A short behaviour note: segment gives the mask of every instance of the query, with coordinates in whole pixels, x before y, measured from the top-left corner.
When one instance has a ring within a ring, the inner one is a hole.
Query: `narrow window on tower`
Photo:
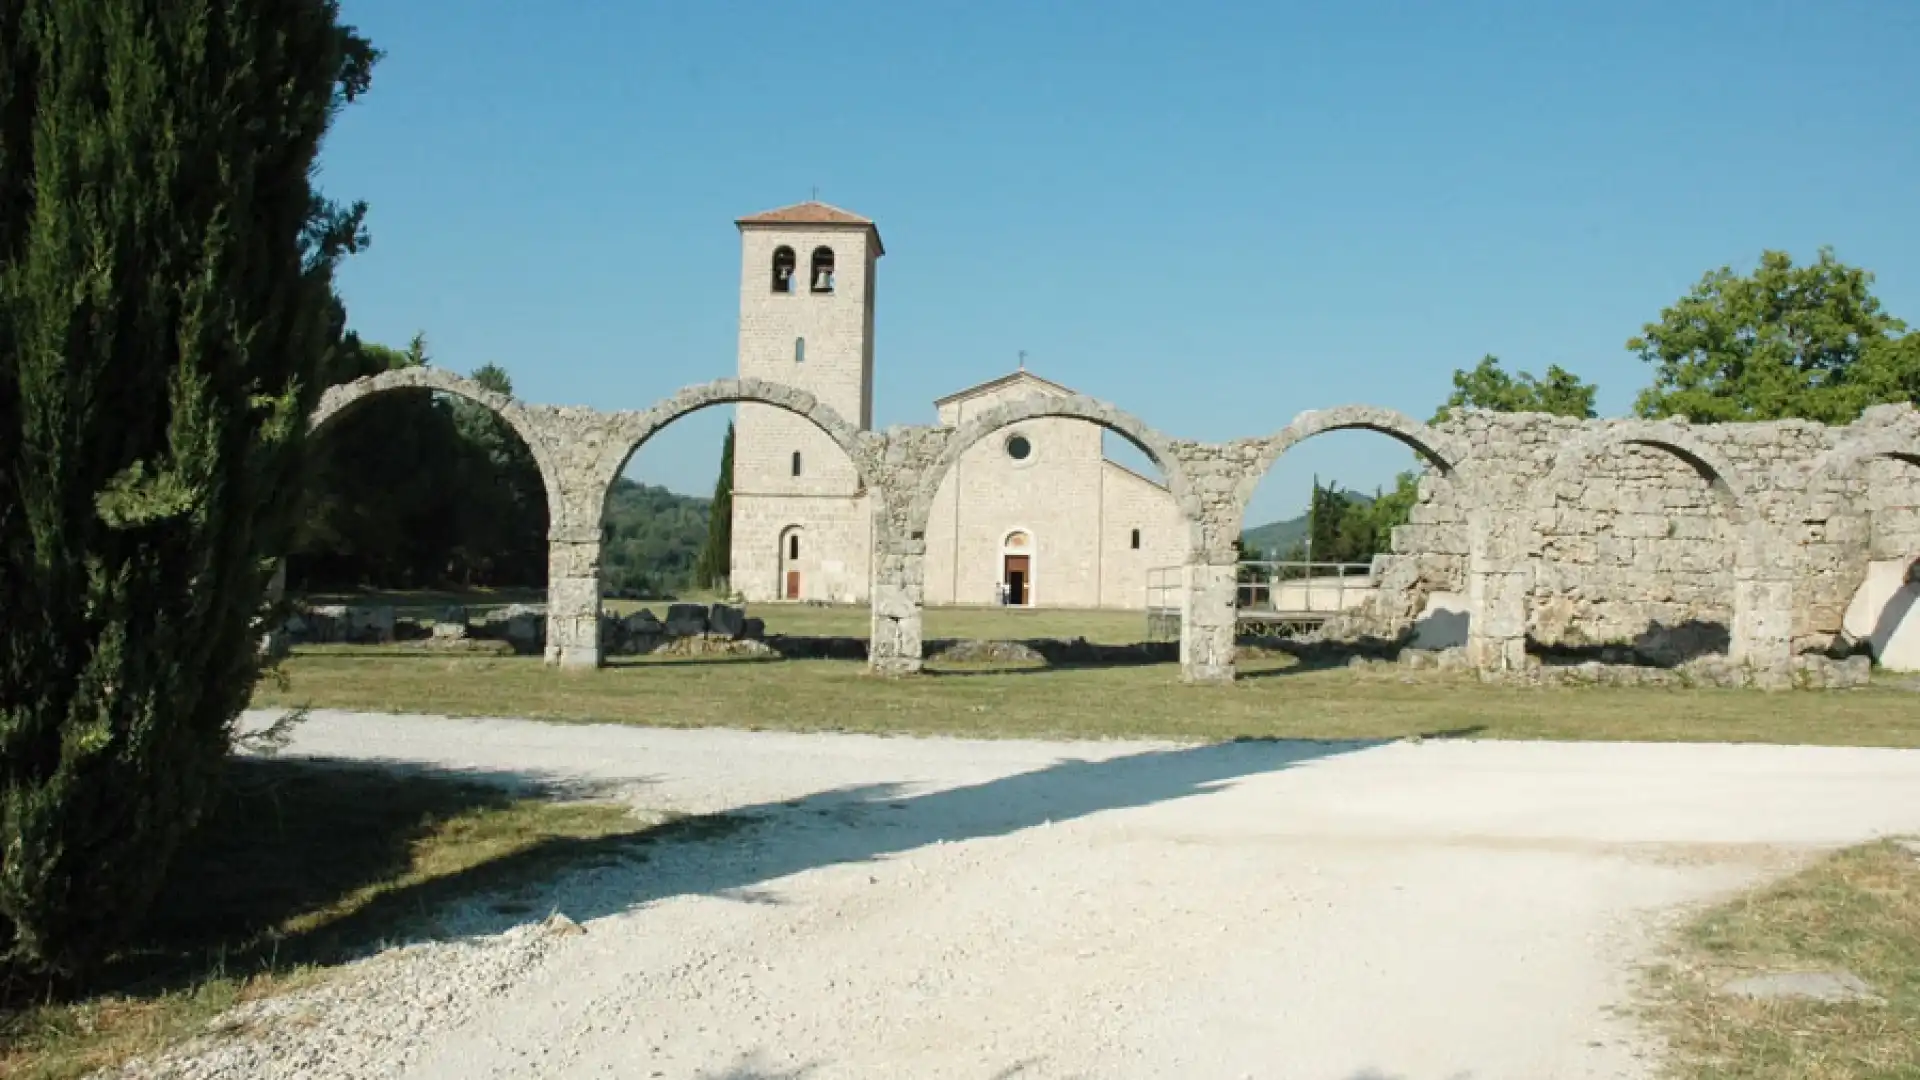
[[[1136,528],[1131,531],[1131,548],[1137,550],[1141,548],[1141,530]]]
[[[794,359],[797,364],[805,362],[805,342],[803,337],[796,338],[794,349]]]
[[[788,543],[788,558],[791,560],[798,560],[799,556],[799,537],[798,533],[789,534]]]
[[[802,465],[801,452],[796,450],[791,454],[791,475],[798,478],[802,472]]]

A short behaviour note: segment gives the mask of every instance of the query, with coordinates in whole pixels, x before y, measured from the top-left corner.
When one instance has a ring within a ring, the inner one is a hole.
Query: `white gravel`
[[[1672,918],[1830,847],[1920,829],[1920,752],[1790,747],[1452,742],[1327,745],[1001,742],[641,729],[319,712],[283,753],[416,763],[587,785],[653,810],[754,812],[756,824],[721,838],[656,847],[648,860],[557,880],[531,914],[507,916],[480,902],[443,916],[452,940],[385,952],[318,990],[243,1010],[213,1035],[125,1075],[209,1078],[780,1077],[1283,1077],[1304,1080],[1541,1080],[1651,1076],[1653,1046],[1616,1008],[1631,1003],[1634,972]],[[558,935],[537,925],[554,908],[581,922],[585,935]]]

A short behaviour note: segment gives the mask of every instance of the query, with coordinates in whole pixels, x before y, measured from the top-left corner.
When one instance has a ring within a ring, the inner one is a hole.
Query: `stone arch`
[[[1809,531],[1802,553],[1805,562],[1800,579],[1802,595],[1795,609],[1806,614],[1806,625],[1796,630],[1817,639],[1831,640],[1830,635],[1844,630],[1845,614],[1867,582],[1875,562],[1875,521],[1870,505],[1861,504],[1862,491],[1848,487],[1853,480],[1865,485],[1867,467],[1876,460],[1898,461],[1920,469],[1920,432],[1898,428],[1883,428],[1847,437],[1812,462],[1808,469],[1803,519],[1821,523],[1817,533]]]
[[[1852,476],[1869,461],[1876,459],[1898,460],[1920,467],[1920,433],[1884,430],[1846,438],[1815,460],[1810,472],[1810,490],[1824,488],[1826,484]]]
[[[377,395],[408,390],[448,393],[479,404],[501,417],[528,448],[539,470],[547,501],[550,533],[556,528],[567,502],[559,471],[554,436],[543,422],[542,410],[490,390],[471,379],[432,366],[421,365],[387,371],[328,388],[309,418],[309,435],[318,434],[337,419]]]
[[[1079,419],[1121,435],[1148,456],[1161,471],[1177,507],[1188,524],[1192,544],[1197,548],[1202,545],[1200,509],[1180,457],[1175,453],[1172,441],[1132,414],[1101,401],[1080,395],[1035,395],[996,405],[953,430],[940,453],[923,472],[908,511],[909,533],[916,539],[923,539],[939,488],[960,458],[975,445],[1016,424],[1037,419]]]
[[[1768,537],[1754,508],[1753,485],[1746,471],[1688,426],[1670,421],[1628,421],[1606,424],[1578,436],[1562,448],[1531,505],[1544,510],[1556,509],[1564,492],[1576,487],[1581,469],[1609,452],[1630,447],[1650,448],[1681,462],[1706,484],[1717,532],[1709,539],[1723,552],[1732,577],[1724,583],[1728,617],[1726,645],[1729,657],[1771,663],[1777,642],[1772,639],[1778,620],[1772,608],[1778,598],[1764,566]],[[1537,575],[1545,560],[1547,535],[1537,523],[1529,523],[1526,548],[1533,573]],[[1682,653],[1711,646],[1714,634],[1704,626],[1679,638],[1668,637],[1660,648],[1678,647]],[[1674,514],[1662,508],[1672,536]],[[1527,621],[1532,628],[1534,612],[1530,608]]]
[[[1686,426],[1668,421],[1631,421],[1612,425],[1578,438],[1562,449],[1549,476],[1549,490],[1554,491],[1571,480],[1575,472],[1604,451],[1621,446],[1643,446],[1663,451],[1685,463],[1706,481],[1716,501],[1738,520],[1743,520],[1750,505],[1751,487],[1743,470],[1736,466],[1720,451],[1695,435]]]
[[[1464,455],[1453,438],[1396,410],[1362,405],[1347,405],[1300,413],[1284,428],[1266,440],[1253,467],[1241,480],[1236,489],[1236,498],[1243,510],[1271,468],[1288,450],[1309,438],[1334,430],[1368,430],[1387,435],[1408,446],[1445,476],[1451,477]]]
[[[781,409],[809,421],[850,457],[863,493],[874,485],[874,459],[863,433],[809,391],[785,384],[750,378],[720,379],[688,387],[645,411],[616,414],[593,470],[596,492],[601,506],[612,485],[635,453],[659,431],[682,417],[707,408],[726,404],[755,403]]]

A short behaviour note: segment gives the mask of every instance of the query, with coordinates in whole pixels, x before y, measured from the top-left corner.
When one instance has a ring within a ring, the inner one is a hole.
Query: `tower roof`
[[[872,220],[835,206],[814,200],[810,200],[736,219],[736,226],[763,226],[796,225],[860,228],[873,232],[876,254],[884,254],[884,247],[880,242],[877,228]]]

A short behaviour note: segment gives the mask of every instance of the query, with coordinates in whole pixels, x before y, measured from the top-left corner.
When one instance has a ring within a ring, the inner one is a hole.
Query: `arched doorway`
[[[781,531],[778,537],[779,550],[777,555],[778,575],[775,594],[785,601],[798,601],[806,597],[806,578],[802,566],[803,552],[807,547],[804,538],[804,527],[797,525],[791,525]]]
[[[1022,528],[1009,531],[1003,539],[1001,547],[1002,577],[1001,586],[1005,605],[1018,607],[1032,607],[1035,603],[1035,553],[1032,535],[1027,529]]]

